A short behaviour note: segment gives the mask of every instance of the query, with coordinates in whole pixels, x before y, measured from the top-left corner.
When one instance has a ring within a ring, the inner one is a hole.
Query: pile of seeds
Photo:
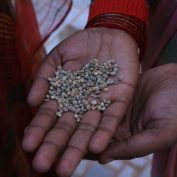
[[[46,96],[46,101],[52,100],[56,100],[58,104],[58,112],[55,114],[59,117],[61,117],[63,113],[68,112],[73,112],[77,123],[81,121],[84,113],[91,110],[96,110],[103,111],[111,104],[110,100],[103,99],[100,95],[101,91],[108,91],[108,86],[116,83],[115,79],[118,73],[118,67],[114,60],[109,60],[104,63],[100,63],[97,59],[93,59],[87,64],[81,68],[81,70],[75,72],[67,71],[63,70],[60,65],[53,78],[48,78],[50,84],[50,88],[48,93]]]

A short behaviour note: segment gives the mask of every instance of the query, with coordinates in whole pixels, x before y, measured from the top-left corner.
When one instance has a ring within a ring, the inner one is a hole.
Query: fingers
[[[130,104],[123,119],[122,120],[119,124],[114,135],[114,140],[116,141],[120,141],[127,138],[131,136],[130,123],[131,119],[132,107],[132,103],[130,103]]]
[[[116,131],[117,127],[124,117],[124,115],[125,115],[131,100],[131,98],[133,94],[134,87],[131,85],[125,82],[121,82],[120,84],[112,86],[110,86],[108,92],[103,93],[102,96],[107,99],[110,100],[114,101],[113,102],[104,112],[99,127],[97,131],[93,137],[89,145],[90,151],[97,154],[102,152],[110,142],[112,138]]]
[[[131,159],[144,156],[156,151],[162,148],[162,144],[164,144],[164,135],[161,131],[161,133],[157,130],[147,130],[143,132],[132,136],[131,137],[121,141],[118,141],[109,145],[106,149],[101,155],[100,158],[100,162],[104,164],[107,163],[111,162],[111,161],[120,159],[124,160],[127,159]]]
[[[48,131],[54,124],[56,121],[56,114],[58,107],[57,103],[55,101],[51,101],[49,102],[45,102],[40,108],[38,112],[29,125],[26,129],[25,132],[22,144],[24,150],[28,151],[30,152],[35,150],[39,145],[43,139],[45,135]]]
[[[92,138],[90,143],[89,146],[90,151],[97,154],[102,152],[110,142],[113,136],[114,135],[118,125],[121,121],[124,115],[125,111],[125,107],[124,102],[114,102],[105,110],[102,116],[102,119],[96,132]]]
[[[53,76],[57,68],[57,66],[61,64],[60,57],[57,51],[57,49],[54,49],[47,57],[43,62],[35,79],[29,94],[28,99],[28,103],[32,106],[36,107],[40,105],[44,100],[49,88],[49,85],[48,78]]]
[[[33,161],[33,165],[36,170],[40,172],[45,172],[49,170],[54,162],[58,154],[60,154],[63,150],[66,145],[76,126],[76,125],[73,114],[71,113],[65,113],[57,122],[50,132],[47,134],[35,157]]]
[[[95,132],[101,118],[101,113],[97,111],[88,111],[84,116],[76,131],[70,140],[68,144],[67,148],[64,153],[58,165],[57,166],[57,174],[66,177],[71,175],[78,165],[83,158],[87,151],[88,145],[91,138],[94,133]]]

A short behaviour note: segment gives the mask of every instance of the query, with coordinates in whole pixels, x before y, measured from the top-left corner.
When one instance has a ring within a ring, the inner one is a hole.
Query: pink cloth
[[[159,59],[162,52],[164,48],[168,43],[169,40],[177,30],[177,1],[175,0],[154,0],[154,4],[153,4],[151,13],[151,17],[147,31],[148,35],[148,41],[147,50],[145,56],[143,60],[143,66],[144,70],[155,66],[159,64]],[[152,173],[152,177],[177,177],[177,144],[169,149],[165,150],[155,153],[153,162]]]
[[[152,177],[177,177],[177,143],[176,145],[171,148],[172,149],[165,150],[158,152],[155,154],[154,155],[152,171]]]
[[[147,50],[144,58],[143,67],[145,69],[147,69],[151,67],[156,65],[158,62],[159,57],[164,48],[172,36],[177,30],[177,1],[175,0],[156,0],[153,5],[149,25],[147,30],[148,36],[148,41]]]

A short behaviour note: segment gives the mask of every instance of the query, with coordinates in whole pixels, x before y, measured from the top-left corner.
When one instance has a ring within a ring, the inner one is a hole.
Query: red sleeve
[[[95,17],[101,14],[115,13],[119,14],[123,14],[139,18],[139,19],[145,23],[147,23],[149,14],[149,4],[144,0],[96,0],[96,1],[92,3],[90,10],[89,19],[90,20]]]

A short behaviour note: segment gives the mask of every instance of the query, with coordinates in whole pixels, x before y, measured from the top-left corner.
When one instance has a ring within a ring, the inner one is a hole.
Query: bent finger
[[[150,129],[143,132],[132,136],[122,141],[118,141],[109,145],[106,149],[101,155],[100,158],[100,162],[104,164],[107,163],[108,163],[114,160],[124,160],[136,158],[144,156],[154,152],[161,149],[166,143],[165,141],[164,134],[161,130],[161,132],[158,130],[150,130]]]

